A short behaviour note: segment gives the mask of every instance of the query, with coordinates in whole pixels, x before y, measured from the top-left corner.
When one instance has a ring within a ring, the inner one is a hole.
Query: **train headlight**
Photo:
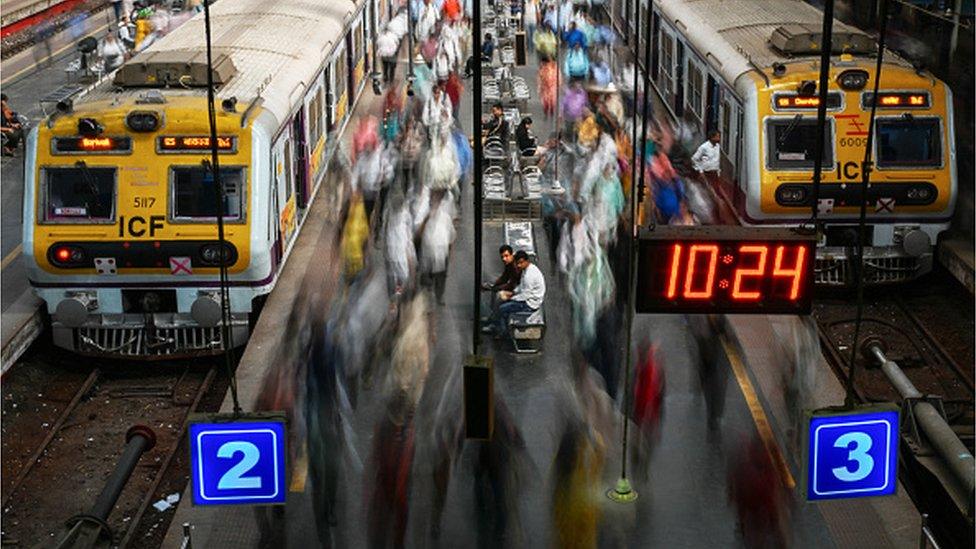
[[[228,243],[221,244],[217,242],[212,242],[201,246],[199,250],[199,258],[204,265],[213,266],[219,266],[223,260],[224,265],[232,265],[236,260],[237,254],[236,249],[232,244]]]
[[[934,201],[936,194],[936,192],[933,186],[926,184],[921,185],[913,185],[908,188],[905,194],[908,203],[916,205],[921,205],[928,204]]]
[[[777,188],[776,193],[776,201],[781,205],[800,205],[805,202],[808,194],[807,189],[801,186],[789,185],[784,185]]]
[[[50,247],[48,251],[48,259],[50,263],[58,267],[77,267],[82,265],[88,257],[85,251],[81,246],[59,244]]]
[[[59,322],[68,327],[78,327],[84,324],[88,317],[90,311],[97,308],[97,301],[95,292],[86,292],[74,292],[66,294],[66,298],[60,301],[57,306],[53,316],[55,321]]]
[[[160,125],[159,115],[153,111],[131,111],[126,117],[125,121],[128,128],[135,132],[152,132],[157,130]]]
[[[846,70],[840,73],[836,80],[838,84],[842,89],[850,91],[863,89],[866,85],[869,77],[868,72],[862,69],[852,69],[850,70]]]

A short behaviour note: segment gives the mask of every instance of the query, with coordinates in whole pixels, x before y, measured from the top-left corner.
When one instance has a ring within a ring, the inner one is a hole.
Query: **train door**
[[[721,124],[719,128],[721,133],[721,141],[720,145],[721,149],[721,172],[731,177],[735,172],[738,137],[737,116],[735,103],[731,99],[731,95],[722,89],[722,99],[720,103],[720,116]]]
[[[294,173],[293,178],[296,195],[297,207],[303,209],[307,207],[310,194],[308,171],[308,157],[305,127],[304,108],[299,108],[292,121],[292,152],[294,156],[292,166]]]
[[[674,100],[673,105],[675,116],[679,118],[683,116],[684,108],[684,73],[683,69],[685,54],[685,47],[683,41],[677,40],[676,45],[676,62],[674,63],[675,77]]]
[[[718,129],[719,111],[719,102],[720,88],[718,83],[712,74],[707,75],[706,96],[705,129],[706,133],[714,129]]]
[[[283,254],[294,236],[297,224],[296,211],[296,202],[294,190],[294,175],[292,170],[293,160],[292,143],[290,137],[290,128],[286,128],[275,146],[273,158],[275,176],[274,181],[276,192],[275,196],[277,205],[276,210],[278,222],[277,230],[280,243],[279,254]]]

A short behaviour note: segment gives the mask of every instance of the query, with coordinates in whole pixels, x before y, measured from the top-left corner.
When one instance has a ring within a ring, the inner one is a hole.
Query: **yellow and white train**
[[[221,343],[218,268],[223,253],[217,238],[215,185],[208,174],[210,142],[207,112],[204,20],[201,13],[129,61],[110,78],[87,92],[60,102],[58,111],[32,131],[26,143],[24,250],[30,282],[51,313],[54,344],[85,354],[148,357],[220,352]],[[234,347],[243,344],[261,299],[273,289],[305,216],[323,181],[350,114],[369,76],[371,33],[389,17],[386,0],[224,0],[211,5],[221,178],[225,188],[225,226]]]
[[[701,137],[711,128],[721,131],[721,189],[743,224],[793,225],[811,219],[813,203],[812,189],[822,13],[801,0],[657,0],[653,1],[651,78],[654,86],[672,118],[690,124]],[[910,281],[932,269],[933,244],[948,225],[958,196],[951,92],[947,85],[892,53],[886,52],[880,80],[871,184],[868,190],[868,239],[865,252],[867,283]],[[816,278],[819,284],[846,285],[852,282],[850,249],[854,243],[861,189],[861,171],[873,94],[877,46],[874,39],[835,20],[830,75],[824,169],[817,207],[826,229],[817,255]],[[647,0],[614,0],[615,25],[643,54]],[[634,27],[633,11],[637,1],[641,2],[641,30]]]

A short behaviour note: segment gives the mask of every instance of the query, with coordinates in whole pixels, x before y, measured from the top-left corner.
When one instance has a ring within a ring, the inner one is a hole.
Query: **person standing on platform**
[[[717,178],[720,174],[720,147],[721,135],[718,130],[709,130],[707,140],[701,144],[691,158],[694,169],[708,178]]]
[[[384,83],[388,85],[394,80],[397,63],[397,57],[399,46],[399,42],[395,34],[386,29],[378,35],[376,42],[376,54],[381,58]]]
[[[522,16],[523,16],[523,27],[525,31],[527,47],[531,52],[534,48],[533,40],[536,28],[538,24],[538,0],[525,0]]]
[[[558,70],[558,65],[555,61],[550,59],[540,63],[537,84],[539,96],[542,103],[544,115],[548,118],[554,117],[556,113]]]

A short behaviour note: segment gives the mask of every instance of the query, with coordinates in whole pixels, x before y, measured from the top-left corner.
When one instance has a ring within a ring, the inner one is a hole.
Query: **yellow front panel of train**
[[[206,102],[201,97],[170,98],[166,104],[113,106],[105,101],[87,105],[81,111],[59,118],[50,129],[44,124],[39,130],[35,198],[36,212],[34,254],[39,266],[48,272],[66,274],[217,274],[221,250],[215,244],[218,234],[215,221],[217,205],[216,190],[210,168],[210,134],[206,116]],[[248,206],[252,190],[250,130],[240,128],[240,114],[217,114],[220,178],[225,190],[225,239],[232,247],[230,273],[239,273],[248,267],[251,217]],[[156,114],[156,131],[133,131],[141,116],[144,124]],[[83,255],[77,263],[71,260],[76,248]]]
[[[952,181],[950,163],[951,133],[945,89],[941,83],[902,67],[886,66],[882,72],[872,159],[876,166],[872,173],[868,211],[870,215],[913,214],[937,214],[948,210],[951,200]],[[818,71],[812,70],[791,72],[767,88],[758,80],[758,123],[762,145],[758,155],[761,177],[761,207],[764,214],[807,214],[812,203],[809,195],[802,196],[808,201],[804,207],[788,205],[791,198],[801,199],[798,188],[811,183],[816,134],[817,95],[804,95],[799,89],[804,81],[814,83],[819,81]],[[872,63],[834,67],[831,71],[827,118],[827,146],[821,181],[821,212],[856,216],[858,211],[863,162],[868,133],[874,72]],[[861,90],[844,91],[837,84],[840,73],[860,70],[868,75],[867,85]]]

